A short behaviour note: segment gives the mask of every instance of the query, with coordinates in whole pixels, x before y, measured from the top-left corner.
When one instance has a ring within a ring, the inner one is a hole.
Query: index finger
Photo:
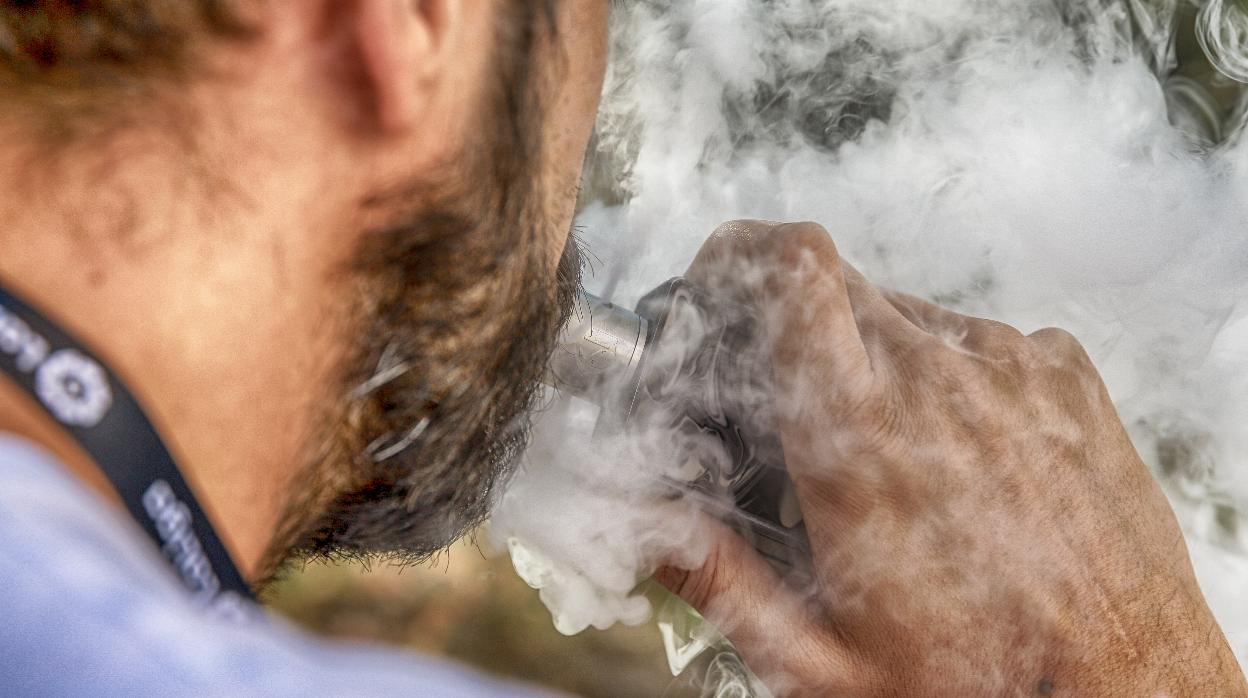
[[[932,338],[905,319],[868,280],[842,259],[824,228],[810,223],[779,225],[743,220],[722,227],[700,253],[688,277],[714,294],[750,307],[762,316],[774,380],[775,425],[783,448],[784,465],[792,479],[797,502],[806,523],[817,575],[828,563],[841,533],[871,509],[878,496],[877,477],[863,451],[890,417],[885,397],[894,381],[905,379],[894,355],[907,356]]]
[[[756,221],[739,221],[721,226],[699,253],[686,278],[715,297],[744,306],[758,314],[764,329],[760,350],[767,353],[773,379],[772,408],[784,460],[809,537],[816,577],[842,520],[853,517],[853,509],[870,498],[869,484],[854,474],[851,454],[837,446],[842,434],[852,428],[846,418],[873,399],[878,383],[863,332],[882,333],[871,299],[864,297],[863,280],[843,263],[831,238],[821,226],[808,223],[779,225]]]
[[[872,376],[871,362],[858,329],[838,250],[825,229],[814,223],[775,224],[763,221],[741,220],[721,225],[703,245],[685,277],[711,295],[755,310],[763,321],[776,368],[793,363],[794,340],[811,336],[811,325],[819,326],[819,336],[827,336],[832,344],[822,353],[828,358],[813,368],[814,375],[803,376],[801,380],[812,380],[837,391],[839,398],[862,399],[858,393],[869,390]]]

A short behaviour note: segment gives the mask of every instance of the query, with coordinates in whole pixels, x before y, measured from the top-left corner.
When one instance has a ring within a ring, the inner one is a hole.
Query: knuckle
[[[1061,328],[1053,327],[1048,327],[1032,333],[1029,337],[1032,341],[1043,345],[1052,346],[1059,346],[1064,344],[1077,343],[1077,339],[1069,332]]]
[[[689,270],[689,275],[695,278],[708,277],[732,277],[744,269],[752,268],[765,256],[770,237],[769,233],[776,224],[760,220],[741,219],[723,222],[713,231],[703,244]]]
[[[771,298],[794,300],[795,296],[813,293],[843,292],[843,288],[828,281],[841,278],[842,266],[835,245],[826,231],[821,226],[811,223],[793,223],[772,226],[765,234],[757,237],[754,249],[766,292]],[[819,296],[823,300],[833,300],[826,296]]]
[[[898,395],[896,399],[875,401],[867,406],[857,415],[858,419],[851,442],[856,455],[881,453],[897,442],[905,433],[903,416],[906,412],[908,396]]]
[[[1011,325],[993,320],[981,320],[980,322],[987,340],[992,346],[984,348],[1005,360],[1016,362],[1024,360],[1029,350],[1029,346],[1023,333]]]
[[[721,223],[712,233],[709,240],[713,243],[745,243],[754,241],[759,235],[774,227],[775,223],[754,219],[737,219]]]
[[[1016,342],[1023,339],[1024,335],[1017,329],[1011,325],[999,321],[991,320],[981,320],[1002,342]]]
[[[772,225],[760,221],[748,220],[734,220],[719,225],[705,241],[685,275],[696,283],[713,288],[720,286],[733,287],[742,271],[753,267],[757,261],[759,240]]]
[[[1028,338],[1035,347],[1059,360],[1066,361],[1073,361],[1080,364],[1091,364],[1090,359],[1084,347],[1074,335],[1062,328],[1046,328],[1032,334]]]
[[[825,278],[830,273],[839,273],[842,267],[839,253],[829,234],[823,227],[813,223],[794,223],[778,226],[769,233],[769,256],[776,275],[787,277],[790,283],[807,284],[814,278]]]
[[[822,255],[829,255],[834,258],[839,258],[835,244],[827,230],[822,226],[813,222],[798,222],[779,225],[773,228],[772,235],[786,253],[793,252],[799,253],[816,252]]]

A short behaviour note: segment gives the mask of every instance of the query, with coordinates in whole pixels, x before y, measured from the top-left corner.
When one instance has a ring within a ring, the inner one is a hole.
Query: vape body
[[[645,296],[634,313],[583,293],[551,361],[548,382],[555,387],[598,404],[602,409],[596,430],[600,436],[639,431],[660,439],[664,454],[680,471],[670,484],[733,527],[785,576],[810,579],[809,545],[791,481],[786,471],[773,406],[773,379],[769,355],[762,347],[760,322],[744,308],[714,301],[681,279],[670,280]]]

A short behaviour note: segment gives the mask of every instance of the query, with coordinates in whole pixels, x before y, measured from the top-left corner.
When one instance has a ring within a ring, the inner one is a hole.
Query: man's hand
[[[764,318],[777,381],[776,399],[783,445],[810,537],[818,583],[812,597],[793,593],[746,543],[721,526],[706,566],[693,572],[665,569],[657,577],[725,630],[754,670],[780,695],[938,695],[957,696],[1248,695],[1242,673],[1198,587],[1179,527],[1165,497],[1135,452],[1095,368],[1074,337],[1055,329],[1024,336],[1005,324],[959,315],[921,300],[877,289],[841,259],[826,232],[817,225],[738,222],[721,227],[697,257],[688,278],[708,291],[756,307]]]

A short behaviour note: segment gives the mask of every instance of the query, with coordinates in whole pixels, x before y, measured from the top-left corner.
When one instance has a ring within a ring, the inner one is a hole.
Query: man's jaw
[[[348,400],[322,420],[325,435],[312,452],[302,475],[293,482],[290,501],[257,578],[267,584],[287,562],[311,558],[351,559],[380,557],[417,563],[442,550],[487,517],[528,441],[529,416],[547,360],[580,286],[581,248],[571,235],[556,270],[538,275],[533,272],[546,266],[534,257],[515,265],[529,275],[512,280],[512,286],[528,291],[512,295],[533,300],[513,307],[506,317],[485,318],[493,327],[478,334],[503,357],[490,371],[480,371],[479,387],[436,397],[420,392],[427,388],[427,368],[408,362],[394,346],[412,345],[415,325],[386,328],[391,340],[381,352],[357,352],[357,366],[339,392],[373,403],[366,410]],[[428,455],[430,451],[461,454],[457,461]],[[377,404],[400,410],[401,414],[377,412]],[[464,360],[481,352],[465,347]],[[409,411],[413,402],[423,403],[421,412]],[[361,419],[371,411],[380,420]]]

